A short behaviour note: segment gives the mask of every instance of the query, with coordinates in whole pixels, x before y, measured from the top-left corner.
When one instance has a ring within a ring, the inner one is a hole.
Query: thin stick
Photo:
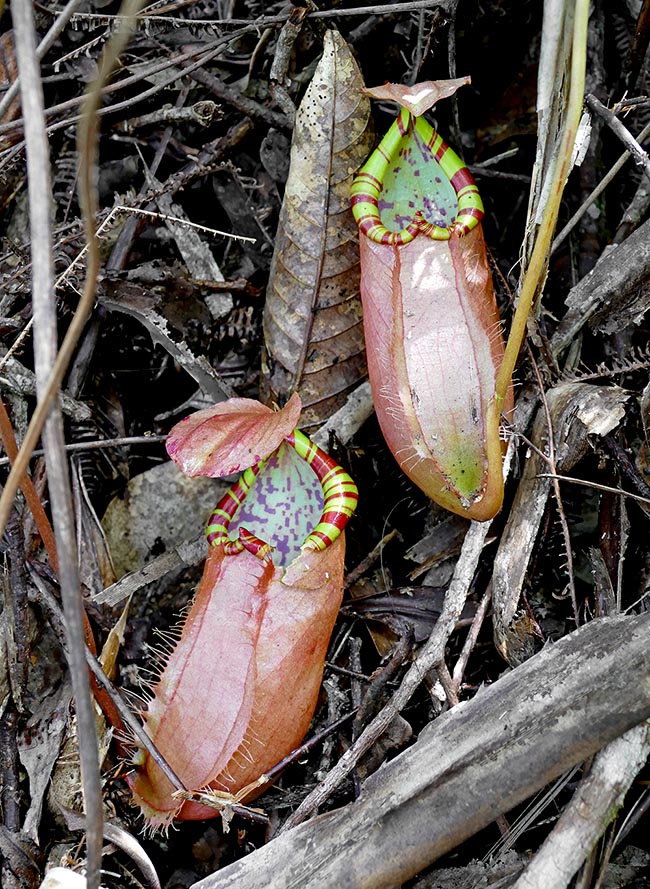
[[[22,491],[48,555],[53,569],[58,574],[58,561],[54,533],[39,496],[30,477],[26,474],[23,478],[21,484]],[[14,462],[18,453],[18,448],[11,422],[3,401],[0,398],[0,434],[7,456],[3,461]]]
[[[77,8],[80,4],[82,0],[69,0],[37,47],[36,54],[38,61],[40,61],[62,32]],[[9,87],[0,102],[0,121],[2,119],[12,101],[17,94],[20,87],[20,77],[18,76]]]
[[[641,503],[650,504],[649,498],[634,494],[623,489],[589,481],[584,479],[551,473],[539,473],[537,477],[544,478],[554,479],[558,481],[576,484],[588,487],[605,492],[620,495],[634,500]]]
[[[96,117],[101,97],[101,87],[108,78],[115,62],[127,40],[130,32],[126,29],[116,33],[106,46],[98,78],[87,93],[79,133],[80,172],[79,177],[80,199],[88,243],[86,280],[79,304],[55,361],[48,381],[42,393],[28,427],[19,453],[5,485],[0,501],[0,537],[6,525],[13,500],[28,466],[31,454],[36,445],[52,402],[59,389],[63,378],[93,305],[99,266],[99,247],[96,241],[96,219],[97,211],[94,183],[93,179],[97,154],[96,136],[97,128]],[[140,8],[142,0],[125,0],[125,10],[136,10]]]
[[[556,225],[565,181],[569,173],[572,154],[583,104],[586,62],[586,46],[589,6],[589,0],[576,0],[575,6],[569,94],[565,120],[547,203],[543,215],[528,268],[523,282],[503,359],[497,375],[495,390],[497,407],[502,404],[509,386],[522,343],[526,333],[527,320],[530,313],[538,286],[545,271],[552,235]]]
[[[400,536],[397,529],[393,529],[381,539],[364,559],[346,575],[344,582],[345,588],[348,588],[367,572],[382,554],[386,545],[396,537]]]
[[[145,728],[135,716],[123,699],[119,691],[105,674],[100,662],[86,646],[85,654],[88,665],[99,683],[109,695],[124,725],[131,731],[142,747],[150,756],[176,790],[183,791],[187,789],[183,783],[173,770],[164,757],[158,750]]]
[[[119,437],[111,439],[96,440],[85,442],[65,443],[65,451],[69,453],[107,449],[111,449],[117,447],[151,444],[157,445],[165,442],[167,435],[161,435],[153,434],[149,435]],[[0,466],[6,465],[12,461],[14,457],[8,452],[9,456],[0,458]],[[35,449],[31,456],[35,458],[44,454],[43,449]],[[16,446],[16,455],[18,450]]]
[[[636,165],[644,168],[646,175],[650,177],[650,160],[647,153],[624,125],[616,116],[612,111],[607,108],[592,94],[588,94],[585,98],[585,102],[590,109],[595,113],[599,115],[625,146],[633,158]]]
[[[149,754],[174,787],[179,790],[185,790],[186,788],[158,750],[144,727],[124,700],[120,692],[106,675],[99,660],[86,645],[85,656],[88,666],[100,685],[106,692],[114,707],[115,713],[122,724],[115,724],[109,714],[105,714],[113,724],[113,728],[131,732],[133,736]],[[63,645],[67,645],[64,618],[58,602],[49,587],[33,567],[29,566],[30,573],[39,602],[47,612],[50,623]]]
[[[168,214],[135,207],[129,207],[122,205],[116,205],[111,212],[120,212],[138,214],[157,220],[169,221],[175,224],[199,231],[217,237],[226,237],[241,241],[252,243],[256,243],[256,238],[236,234],[209,227],[184,219]]]
[[[472,651],[476,644],[481,627],[486,616],[492,595],[492,588],[490,584],[483,596],[474,617],[461,652],[454,666],[452,676],[453,684],[457,694],[459,692],[463,677]]]
[[[448,707],[451,708],[457,705],[459,702],[458,694],[455,688],[453,680],[445,661],[443,660],[435,669],[447,699]]]
[[[555,252],[594,202],[620,171],[630,158],[630,153],[626,150],[612,166],[599,183],[587,197],[582,204],[567,223],[554,240],[551,249],[551,253]],[[641,145],[650,134],[650,123],[643,128],[636,140]]]
[[[372,15],[395,14],[423,10],[446,5],[439,0],[407,0],[407,2],[331,10],[319,10],[307,13],[306,19],[323,19],[362,15]],[[249,26],[256,29],[283,24],[289,19],[289,12],[275,16],[259,17],[252,21],[247,19],[228,19],[192,20],[193,27],[203,26],[211,28],[229,26]],[[115,15],[92,13],[78,13],[74,19],[80,21],[88,20],[94,25],[101,23],[112,25],[119,20],[121,14]],[[147,21],[172,26],[187,26],[188,19],[144,13],[138,17]]]

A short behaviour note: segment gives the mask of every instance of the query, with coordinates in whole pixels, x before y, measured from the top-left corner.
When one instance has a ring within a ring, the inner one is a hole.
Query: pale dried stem
[[[565,182],[570,169],[572,153],[583,104],[586,61],[586,44],[589,8],[589,0],[577,0],[575,5],[569,93],[565,120],[552,179],[548,192],[549,198],[544,210],[530,260],[521,289],[503,360],[498,372],[495,389],[498,406],[502,403],[508,389],[526,331],[527,320],[547,265],[553,232],[556,225]]]
[[[37,407],[0,501],[0,534],[4,529],[17,488],[25,473],[30,455],[42,429],[59,564],[59,576],[66,629],[67,648],[76,708],[82,779],[87,820],[87,884],[90,889],[99,888],[102,848],[102,804],[94,710],[85,660],[83,606],[81,602],[73,508],[65,449],[62,414],[56,398],[62,378],[93,303],[99,266],[99,252],[96,235],[97,202],[95,188],[97,152],[97,112],[101,88],[129,37],[127,27],[116,34],[107,45],[98,76],[87,93],[79,138],[81,203],[89,245],[84,293],[60,351],[57,357],[57,327],[53,275],[50,166],[42,86],[37,55],[31,3],[19,3],[13,8],[27,156],[32,270],[32,306],[34,322],[34,348],[38,398]],[[124,12],[130,16],[140,8],[139,0],[126,0]]]
[[[83,615],[80,593],[73,511],[67,462],[65,457],[63,423],[60,407],[54,398],[57,389],[52,386],[52,396],[47,396],[47,381],[55,359],[57,344],[57,329],[54,290],[50,196],[51,192],[49,150],[45,127],[43,93],[36,51],[32,6],[25,2],[14,5],[13,12],[17,58],[21,77],[21,99],[25,120],[32,268],[32,307],[34,322],[34,351],[39,405],[44,423],[43,436],[58,558],[60,587],[65,619],[68,655],[76,708],[82,779],[87,820],[87,884],[90,889],[99,888],[102,850],[102,800],[93,706],[88,675],[85,665]],[[7,515],[16,490],[4,501]],[[16,482],[22,481],[24,468],[14,473]]]

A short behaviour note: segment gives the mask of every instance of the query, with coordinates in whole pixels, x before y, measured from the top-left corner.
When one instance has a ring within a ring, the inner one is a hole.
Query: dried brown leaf
[[[307,429],[320,424],[342,405],[349,390],[365,376],[366,368],[359,291],[359,267],[357,231],[350,209],[350,187],[353,175],[370,152],[373,138],[368,99],[362,94],[363,82],[358,68],[343,38],[336,31],[326,33],[323,56],[297,113],[291,152],[291,163],[277,235],[264,316],[266,351],[262,372],[262,398],[267,402],[285,399],[291,393],[298,390],[304,406],[302,421]]]

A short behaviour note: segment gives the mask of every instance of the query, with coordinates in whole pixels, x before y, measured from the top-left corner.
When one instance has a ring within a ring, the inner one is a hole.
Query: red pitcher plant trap
[[[171,431],[167,446],[169,454],[187,475],[223,476],[243,470],[242,476],[217,505],[207,529],[210,551],[197,595],[179,631],[178,641],[165,663],[145,712],[145,726],[156,747],[189,791],[215,790],[230,795],[246,787],[297,747],[307,730],[317,702],[328,642],[342,598],[345,526],[357,503],[357,488],[347,473],[296,428],[300,410],[300,400],[296,395],[277,413],[252,399],[234,399],[189,416]],[[178,800],[170,782],[146,751],[138,749],[129,785],[150,827],[164,827],[174,819],[212,818],[219,812],[199,802]]]
[[[384,437],[403,471],[432,499],[450,511],[471,519],[486,520],[498,513],[503,497],[502,461],[503,447],[499,431],[501,413],[512,409],[512,388],[500,396],[496,391],[496,376],[505,350],[481,226],[483,207],[475,182],[462,161],[421,115],[441,98],[449,97],[470,78],[460,80],[421,83],[412,87],[390,85],[366,91],[373,97],[393,100],[402,106],[397,118],[357,176],[352,191],[353,212],[360,230],[361,284],[369,372],[376,412]]]

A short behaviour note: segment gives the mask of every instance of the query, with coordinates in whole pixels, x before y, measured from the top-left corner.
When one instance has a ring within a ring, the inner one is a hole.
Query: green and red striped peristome
[[[233,554],[245,548],[261,557],[267,557],[273,549],[279,550],[280,564],[287,564],[291,554],[298,551],[323,550],[334,542],[355,510],[358,499],[358,491],[351,477],[336,462],[299,430],[295,429],[281,444],[277,451],[268,458],[246,469],[239,480],[223,497],[210,517],[206,531],[208,542],[213,546],[224,545],[226,554]],[[283,529],[272,546],[246,529],[249,523],[259,527],[267,524],[270,518],[263,513],[270,508],[274,514],[281,510]],[[305,536],[304,522],[309,520],[308,501],[315,496],[322,514],[312,530]],[[320,493],[313,490],[313,480],[306,476],[295,456],[306,464],[320,484]],[[278,493],[281,489],[284,493],[282,504],[278,504]],[[231,539],[231,530],[238,530],[238,537]],[[263,478],[257,481],[261,473]]]
[[[378,243],[394,246],[404,245],[420,234],[435,240],[449,240],[453,233],[464,235],[480,222],[484,215],[483,205],[474,180],[464,163],[424,118],[414,116],[403,107],[378,147],[357,175],[351,190],[353,213],[360,230],[365,236]]]

